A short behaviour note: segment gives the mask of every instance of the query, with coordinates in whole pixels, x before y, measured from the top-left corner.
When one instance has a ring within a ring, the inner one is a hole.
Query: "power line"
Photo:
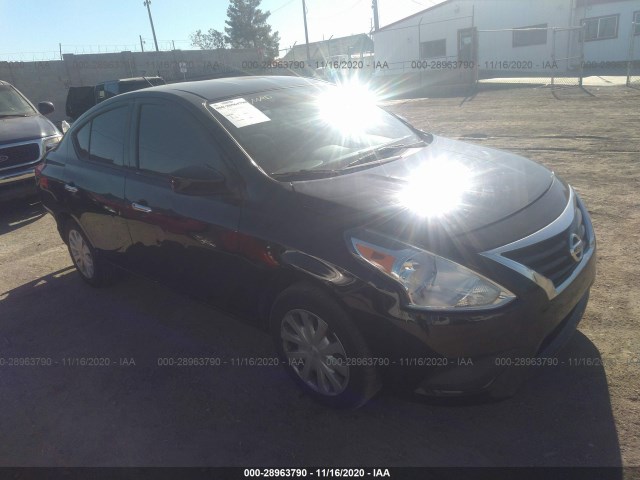
[[[290,0],[286,2],[286,3],[275,9],[270,11],[270,14],[274,14],[274,13],[279,11],[283,9],[296,1],[297,0]]]

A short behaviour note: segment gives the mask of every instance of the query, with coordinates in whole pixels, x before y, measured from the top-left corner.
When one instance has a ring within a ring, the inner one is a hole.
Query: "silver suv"
[[[18,196],[31,192],[35,192],[34,169],[46,152],[55,146],[61,140],[62,135],[54,125],[43,116],[54,112],[54,105],[50,102],[40,102],[36,108],[29,100],[12,85],[0,79],[0,199]]]

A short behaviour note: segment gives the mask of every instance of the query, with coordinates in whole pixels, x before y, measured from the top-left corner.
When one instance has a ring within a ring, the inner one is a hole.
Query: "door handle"
[[[71,193],[77,193],[79,189],[72,184],[65,184],[64,186],[65,190]]]
[[[153,210],[149,207],[145,205],[139,203],[135,203],[135,202],[131,204],[133,209],[134,210],[146,213],[151,213],[152,211]]]

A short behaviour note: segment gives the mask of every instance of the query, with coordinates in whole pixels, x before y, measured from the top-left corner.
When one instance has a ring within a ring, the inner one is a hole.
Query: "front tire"
[[[316,400],[328,406],[342,408],[356,408],[364,404],[377,393],[381,385],[375,367],[366,364],[371,355],[364,339],[342,307],[332,298],[321,290],[307,284],[297,284],[283,291],[276,300],[271,311],[270,323],[271,333],[281,361],[294,380],[305,392]],[[353,362],[358,358],[366,360],[363,362]]]
[[[111,284],[116,280],[117,276],[115,269],[101,258],[97,254],[94,248],[82,230],[75,221],[69,220],[65,226],[65,238],[72,261],[80,276],[85,282],[94,287],[99,287]]]

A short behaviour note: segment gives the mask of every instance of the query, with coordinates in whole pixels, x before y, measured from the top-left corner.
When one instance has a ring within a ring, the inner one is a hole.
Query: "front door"
[[[240,206],[236,196],[223,189],[218,193],[200,194],[176,192],[172,187],[172,180],[177,174],[193,168],[209,168],[221,174],[231,183],[233,177],[222,150],[211,134],[194,114],[181,105],[167,100],[144,101],[137,104],[135,116],[137,127],[133,129],[132,154],[134,161],[126,179],[125,198],[130,207],[127,217],[133,245],[129,252],[130,263],[138,271],[194,295],[224,306],[238,287],[234,264],[237,260],[233,252],[240,215]]]

